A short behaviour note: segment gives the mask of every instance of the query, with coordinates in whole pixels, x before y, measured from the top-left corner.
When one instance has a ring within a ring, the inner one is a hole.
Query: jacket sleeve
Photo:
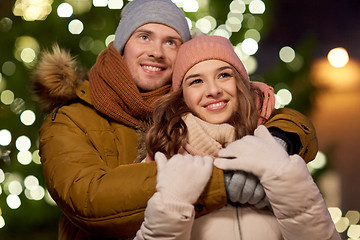
[[[164,199],[160,192],[156,192],[148,202],[148,205],[145,211],[145,219],[135,237],[134,240],[148,240],[153,239],[166,240],[164,239],[173,240],[189,240],[191,236],[191,231],[194,220],[195,213],[193,205],[187,203],[177,202],[171,201]]]
[[[279,222],[281,231],[285,240],[310,239],[333,240],[339,240],[341,239],[335,228],[330,215],[320,192],[309,173],[305,163],[298,155],[293,155],[285,166],[283,166],[275,172],[267,172],[262,176],[261,180],[272,207],[274,213]]]
[[[295,110],[287,108],[281,108],[273,111],[273,112],[268,121],[263,124],[268,128],[272,135],[280,138],[286,142],[288,146],[288,152],[290,155],[297,154],[303,158],[307,163],[314,159],[318,151],[318,144],[316,132],[314,127],[312,123],[306,116]]]
[[[60,110],[54,122],[48,117],[45,121],[40,131],[40,152],[43,170],[48,190],[55,201],[69,220],[84,232],[105,237],[134,237],[136,232],[140,227],[144,217],[144,212],[148,201],[155,192],[156,178],[156,163],[131,163],[136,157],[128,152],[136,152],[136,146],[129,146],[129,139],[124,138],[115,148],[125,148],[118,155],[118,159],[111,163],[105,163],[102,156],[90,140],[91,130],[86,131],[73,120],[65,110]],[[202,207],[198,214],[202,215],[226,205],[226,195],[223,180],[222,171],[218,170],[214,172],[205,194],[201,196],[199,203]],[[107,152],[117,151],[111,148],[103,150]],[[86,112],[78,114],[87,119]],[[108,130],[104,130],[102,134],[107,134]],[[92,123],[87,120],[87,125]],[[138,144],[135,140],[133,145]]]

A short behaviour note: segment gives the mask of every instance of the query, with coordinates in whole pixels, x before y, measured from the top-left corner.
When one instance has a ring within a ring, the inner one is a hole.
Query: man
[[[155,193],[156,175],[156,163],[133,163],[138,154],[137,149],[139,139],[138,130],[151,115],[156,99],[169,92],[173,64],[180,44],[190,39],[190,34],[185,17],[179,8],[169,0],[134,0],[125,6],[122,12],[122,18],[117,30],[115,41],[99,55],[96,63],[90,71],[89,76],[82,77],[77,70],[76,62],[68,54],[55,47],[53,53],[44,53],[35,71],[34,88],[45,110],[50,113],[40,130],[40,153],[44,174],[49,192],[64,213],[59,224],[59,239],[93,239],[133,237],[141,224],[148,199]],[[203,215],[227,204],[227,197],[224,185],[224,176],[222,170],[214,169],[213,175],[206,189],[196,204],[197,216]],[[315,136],[314,133],[307,134],[295,127],[301,141],[301,149],[310,146],[316,149],[316,144],[308,145],[309,141],[308,135]],[[285,122],[281,117],[269,122],[269,127],[276,129],[283,133],[277,125]],[[313,131],[312,126],[308,126],[309,131]],[[286,115],[281,113],[274,117]]]

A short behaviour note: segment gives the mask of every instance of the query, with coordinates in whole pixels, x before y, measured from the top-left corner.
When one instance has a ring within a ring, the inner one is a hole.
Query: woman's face
[[[238,103],[235,74],[231,65],[223,61],[217,60],[206,60],[195,65],[185,74],[182,86],[183,88],[183,94],[185,102],[192,112],[195,115],[205,121],[211,123],[216,124],[228,122],[231,117],[238,107]]]

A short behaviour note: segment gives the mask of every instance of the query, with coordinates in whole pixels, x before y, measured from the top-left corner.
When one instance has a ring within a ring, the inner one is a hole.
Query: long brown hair
[[[153,159],[156,152],[158,151],[163,152],[166,156],[168,158],[178,153],[181,147],[186,145],[187,137],[187,127],[185,123],[182,119],[185,113],[191,112],[187,105],[185,104],[183,95],[182,86],[178,91],[172,92],[160,98],[154,111],[153,116],[153,124],[146,136],[146,146],[149,156]],[[238,111],[234,112],[228,123],[235,127],[236,140],[246,135],[252,134],[257,126],[259,115],[263,100],[263,96],[261,90],[250,85],[250,90],[247,80],[242,79],[240,75],[235,68],[232,67],[236,80],[236,84],[238,100]],[[258,110],[256,106],[256,98],[260,102]]]

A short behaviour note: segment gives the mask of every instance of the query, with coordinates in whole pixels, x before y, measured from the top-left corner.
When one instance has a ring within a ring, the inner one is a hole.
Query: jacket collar
[[[76,95],[81,99],[91,105],[92,105],[92,101],[91,99],[89,85],[89,81],[83,81],[76,89]]]

